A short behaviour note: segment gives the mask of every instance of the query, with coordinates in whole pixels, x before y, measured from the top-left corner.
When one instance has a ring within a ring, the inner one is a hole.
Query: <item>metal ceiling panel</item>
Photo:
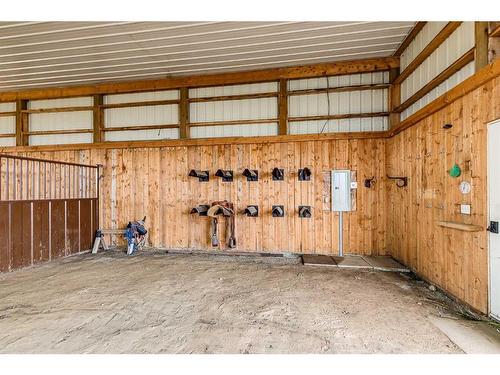
[[[171,76],[257,69],[333,61],[389,56],[394,52],[413,26],[415,22],[0,22],[0,91],[4,91],[57,85],[61,86],[123,80],[155,78]]]

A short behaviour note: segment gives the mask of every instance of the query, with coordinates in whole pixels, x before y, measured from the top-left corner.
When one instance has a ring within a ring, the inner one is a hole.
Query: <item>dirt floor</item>
[[[128,257],[116,250],[100,255],[82,254],[33,268],[0,275],[0,353],[462,353],[461,349],[431,321],[448,313],[443,303],[432,298],[432,293],[421,283],[399,273],[303,266],[298,259],[195,255],[173,255],[159,252]]]

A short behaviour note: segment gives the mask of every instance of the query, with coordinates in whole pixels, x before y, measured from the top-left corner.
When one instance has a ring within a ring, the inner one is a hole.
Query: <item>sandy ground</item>
[[[303,266],[295,259],[191,255],[153,254],[126,257],[119,251],[99,255],[83,254],[33,268],[0,275],[0,353],[458,353],[462,352],[431,320],[443,309],[429,298],[429,291],[417,282],[398,273]]]

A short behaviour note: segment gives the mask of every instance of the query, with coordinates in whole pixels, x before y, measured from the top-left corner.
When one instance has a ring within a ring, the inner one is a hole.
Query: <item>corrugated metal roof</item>
[[[64,86],[115,81],[257,69],[344,60],[389,56],[394,52],[413,26],[415,22],[16,22],[0,22],[0,92],[50,86]]]

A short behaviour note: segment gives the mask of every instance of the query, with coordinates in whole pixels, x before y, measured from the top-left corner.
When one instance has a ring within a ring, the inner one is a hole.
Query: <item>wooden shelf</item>
[[[478,225],[461,223],[457,222],[445,221],[439,221],[438,224],[439,226],[449,228],[465,231],[469,232],[473,232],[482,231],[483,227]]]

